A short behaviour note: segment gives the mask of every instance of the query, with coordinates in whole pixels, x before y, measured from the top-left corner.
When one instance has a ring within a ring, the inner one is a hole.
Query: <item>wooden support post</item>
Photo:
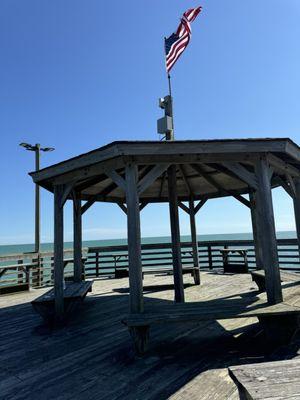
[[[130,313],[143,313],[143,294],[142,273],[141,250],[140,214],[139,207],[139,198],[137,190],[137,179],[138,173],[136,165],[132,164],[128,164],[126,167],[126,192],[127,214],[128,245],[129,271],[130,299]]]
[[[275,304],[282,301],[282,293],[280,275],[277,248],[277,244],[274,219],[271,188],[270,180],[269,165],[265,157],[261,157],[255,164],[255,170],[258,182],[257,196],[256,203],[259,222],[258,227],[260,232],[259,237],[261,245],[261,251],[263,264],[265,272],[266,287],[267,297],[269,304]]]
[[[176,165],[171,165],[168,169],[168,183],[169,205],[171,227],[172,249],[173,264],[174,278],[175,300],[177,302],[184,302],[184,291],[182,269],[181,255],[180,234],[179,220],[178,209],[178,204],[176,178]]]
[[[81,200],[75,195],[73,199],[73,223],[74,245],[74,282],[81,282],[83,274],[82,251],[82,225],[81,204]]]
[[[254,191],[250,191],[249,196],[251,207],[250,209],[251,213],[252,228],[253,234],[254,247],[255,253],[256,265],[258,269],[263,269],[263,265],[262,258],[260,241],[259,237],[259,233],[260,231],[258,226],[259,222],[259,219],[257,214],[256,201],[256,194]]]
[[[63,185],[55,185],[54,188],[54,282],[55,304],[55,318],[57,322],[61,322],[63,318],[64,310],[64,285],[63,281],[64,277],[64,252],[63,219],[63,206],[61,202],[62,197],[64,188]]]
[[[198,248],[198,244],[196,227],[195,214],[195,210],[194,201],[192,197],[191,197],[189,201],[189,209],[191,233],[192,248],[193,254],[194,275],[194,280],[196,285],[200,285],[200,268],[199,263]]]
[[[294,180],[295,188],[295,195],[293,198],[294,209],[295,221],[297,235],[299,252],[299,258],[300,256],[300,179],[296,179]]]

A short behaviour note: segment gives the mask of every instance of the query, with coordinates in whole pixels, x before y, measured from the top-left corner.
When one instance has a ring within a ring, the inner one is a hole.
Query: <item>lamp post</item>
[[[40,253],[40,187],[36,183],[35,188],[35,253]],[[49,152],[54,150],[54,148],[48,147],[44,147],[43,149],[39,143],[33,145],[26,143],[20,143],[20,146],[24,147],[26,150],[35,152],[35,171],[38,171],[40,168],[40,153],[41,151],[45,152]]]

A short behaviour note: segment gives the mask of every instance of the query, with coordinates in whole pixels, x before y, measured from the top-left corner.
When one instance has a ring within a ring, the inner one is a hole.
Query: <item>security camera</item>
[[[163,98],[159,98],[159,106],[161,109],[165,109],[165,99]]]

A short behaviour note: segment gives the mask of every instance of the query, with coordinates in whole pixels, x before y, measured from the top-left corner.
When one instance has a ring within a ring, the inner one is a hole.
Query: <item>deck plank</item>
[[[1,398],[12,400],[37,399],[55,399],[111,400],[136,398],[151,399],[197,399],[202,392],[204,400],[236,400],[236,391],[227,374],[227,366],[238,363],[240,359],[252,361],[263,359],[263,350],[254,346],[256,330],[256,318],[215,321],[189,322],[184,325],[172,325],[167,330],[164,325],[152,327],[150,353],[145,358],[135,358],[127,328],[120,323],[128,311],[128,279],[101,279],[94,281],[93,289],[72,320],[61,330],[49,331],[43,326],[40,317],[33,312],[30,302],[48,289],[36,289],[29,292],[0,297],[0,364]],[[201,301],[210,302],[234,299],[240,301],[249,296],[255,297],[258,291],[248,275],[232,276],[214,273],[202,273],[202,286],[194,286],[192,277],[186,275],[184,280],[188,285],[185,290],[187,302]],[[144,294],[146,307],[173,306],[174,295],[171,276],[158,276],[148,275],[144,281]],[[241,332],[249,332],[246,337]]]
[[[233,367],[229,368],[230,375],[238,386],[241,393],[249,399],[258,400],[269,400],[274,399],[278,400],[293,399],[300,399],[300,359],[289,360],[256,364],[252,364],[244,366]]]

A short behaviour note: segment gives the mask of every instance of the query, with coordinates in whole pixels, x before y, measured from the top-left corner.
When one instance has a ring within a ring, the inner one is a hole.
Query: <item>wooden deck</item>
[[[250,400],[293,400],[300,399],[300,359],[288,360],[273,362],[256,364],[252,364],[244,366],[232,367],[228,370],[230,375],[238,387],[241,399]]]
[[[30,302],[49,289],[34,289],[29,292],[0,297],[0,349],[0,398],[12,400],[59,399],[109,400],[120,399],[167,399],[238,400],[238,392],[226,369],[232,365],[267,361],[261,329],[256,318],[231,319],[219,321],[188,322],[182,325],[157,325],[151,328],[150,352],[141,359],[134,356],[128,330],[121,322],[128,312],[128,279],[118,279],[96,280],[93,285],[93,292],[87,296],[85,301],[74,317],[64,329],[52,331],[42,325],[42,320],[32,309]],[[238,301],[257,294],[257,288],[250,275],[226,275],[214,273],[202,273],[202,286],[195,286],[192,277],[185,276],[185,295],[188,302],[203,301],[220,303],[229,299]],[[145,307],[172,304],[174,295],[171,276],[150,276],[144,277]],[[298,345],[289,348],[289,357],[298,357]],[[278,357],[286,358],[286,351],[277,352]]]

